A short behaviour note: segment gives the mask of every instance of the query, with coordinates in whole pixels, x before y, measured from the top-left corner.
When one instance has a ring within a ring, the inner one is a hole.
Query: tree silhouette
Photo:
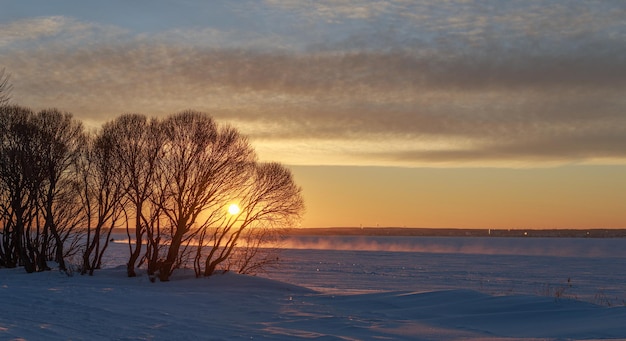
[[[102,137],[112,143],[112,156],[119,164],[119,180],[129,204],[123,207],[126,213],[126,223],[129,242],[130,257],[127,266],[127,272],[130,277],[136,276],[135,267],[142,253],[143,239],[149,225],[151,225],[150,212],[155,206],[150,204],[151,197],[153,199],[157,176],[156,172],[162,145],[156,120],[148,120],[145,116],[136,114],[127,114],[119,117],[113,121],[105,124],[101,133]]]
[[[165,141],[165,152],[160,168],[163,186],[161,190],[166,199],[159,204],[168,224],[171,238],[167,252],[159,269],[160,280],[167,280],[173,269],[181,263],[191,240],[197,241],[197,234],[216,223],[224,214],[228,200],[244,186],[255,163],[255,154],[247,140],[231,127],[218,128],[212,118],[204,114],[188,111],[168,118],[162,122]]]
[[[85,243],[82,255],[83,262],[81,273],[93,275],[95,270],[101,267],[102,259],[109,242],[114,227],[121,223],[122,210],[125,204],[123,181],[119,181],[122,173],[120,160],[114,156],[112,136],[104,134],[89,137],[83,156],[78,165],[80,178],[77,184],[81,196],[83,213],[86,222]]]
[[[208,238],[210,249],[205,256],[203,268],[198,268],[196,261],[196,273],[208,276],[212,275],[219,266],[236,255],[240,242],[245,241],[244,253],[238,253],[244,257],[239,260],[239,271],[244,272],[262,263],[267,262],[266,258],[255,259],[258,254],[259,243],[255,244],[255,238],[270,238],[271,234],[262,229],[272,229],[293,225],[304,209],[304,205],[301,195],[301,189],[294,183],[290,170],[277,163],[257,163],[246,177],[247,181],[243,184],[238,186],[235,197],[240,201],[241,211],[236,215],[225,218],[220,224],[213,228]],[[255,233],[244,233],[252,229]],[[206,234],[202,234],[202,239],[206,238]],[[197,253],[196,259],[200,258]]]
[[[131,253],[128,264],[128,276],[135,276],[134,266],[146,263],[149,275],[167,282],[175,269],[193,259],[197,275],[209,276],[223,263],[242,253],[235,252],[243,232],[248,228],[269,228],[291,223],[299,217],[304,207],[299,188],[294,183],[289,171],[280,165],[258,163],[255,153],[247,139],[230,126],[219,127],[210,116],[200,112],[186,111],[160,120],[149,121],[141,115],[125,115],[104,126],[103,136],[112,136],[116,158],[121,161],[122,179],[129,205],[125,209],[132,214],[127,221],[134,221],[134,236],[129,243]],[[239,202],[243,210],[236,215],[229,214],[225,208],[234,201]],[[255,258],[248,253],[248,265],[240,268],[250,270]],[[258,234],[244,234],[248,239],[256,235],[267,239],[268,233]],[[147,244],[145,253],[141,248],[144,238]],[[258,248],[263,245],[250,243]]]
[[[81,123],[73,119],[71,114],[61,112],[55,109],[42,110],[34,117],[37,133],[41,141],[41,148],[39,152],[44,179],[42,184],[40,198],[43,221],[43,228],[42,249],[48,249],[48,233],[54,241],[52,250],[56,253],[54,258],[59,264],[60,270],[65,271],[66,267],[64,259],[64,244],[69,232],[74,230],[83,222],[78,218],[80,209],[77,193],[73,184],[76,179],[75,166],[81,156],[86,139]],[[45,267],[42,262],[41,267]],[[64,236],[63,231],[67,232]]]
[[[2,265],[10,267],[21,265],[29,272],[48,270],[47,260],[57,260],[60,270],[66,270],[64,259],[67,255],[66,242],[81,223],[80,219],[77,195],[72,184],[75,178],[74,166],[79,156],[84,139],[82,124],[74,120],[70,114],[64,114],[54,109],[42,111],[36,114],[27,108],[5,105],[0,108],[0,182],[0,221],[2,225],[2,244],[0,255]],[[70,245],[76,245],[74,240]]]
[[[29,121],[34,114],[30,109],[14,106],[2,106],[0,110],[0,132],[2,136],[0,150],[0,183],[2,215],[2,233],[3,237],[2,250],[2,265],[8,267],[24,266],[27,272],[32,272],[36,270],[35,258],[32,241],[28,234],[34,224],[38,187],[43,180],[37,165],[34,137],[34,128]]]
[[[104,124],[98,132],[90,135],[85,134],[81,123],[73,119],[71,114],[52,109],[37,112],[18,106],[2,105],[0,112],[0,267],[24,266],[27,272],[47,270],[49,260],[57,261],[61,270],[67,270],[65,258],[81,250],[81,273],[91,275],[100,266],[113,228],[125,225],[128,238],[129,256],[127,264],[127,276],[136,276],[136,268],[145,264],[151,279],[169,280],[174,270],[184,265],[193,265],[197,276],[209,276],[219,269],[245,273],[257,270],[277,259],[265,250],[265,243],[276,239],[282,227],[292,226],[305,208],[300,189],[295,183],[288,169],[277,163],[260,163],[247,138],[230,126],[220,126],[208,115],[200,112],[186,111],[160,119],[150,119],[138,114],[126,114]],[[237,203],[240,210],[228,212],[227,207]]]

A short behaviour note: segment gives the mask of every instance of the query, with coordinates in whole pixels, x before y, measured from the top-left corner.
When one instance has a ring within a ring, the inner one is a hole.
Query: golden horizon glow
[[[626,228],[626,183],[623,179],[626,172],[626,166],[583,166],[579,165],[544,169],[501,169],[497,168],[473,169],[399,168],[377,167],[312,167],[292,166],[296,182],[303,187],[303,193],[307,208],[302,223],[303,227],[400,227],[538,229],[549,228]]]

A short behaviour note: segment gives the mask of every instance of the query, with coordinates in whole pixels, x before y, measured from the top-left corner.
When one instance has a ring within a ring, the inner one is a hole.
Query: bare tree
[[[81,194],[82,206],[86,223],[82,256],[83,263],[81,273],[93,275],[95,270],[101,267],[103,255],[108,246],[112,231],[120,223],[122,208],[125,204],[123,183],[120,179],[122,174],[120,160],[114,157],[114,142],[111,135],[100,134],[89,139],[79,166],[80,181],[77,185]]]
[[[192,256],[197,276],[210,276],[218,266],[236,256],[239,260],[236,266],[238,271],[248,272],[270,263],[270,254],[259,251],[263,243],[276,236],[278,228],[291,223],[300,216],[303,206],[300,190],[294,183],[289,171],[277,163],[259,164],[248,140],[231,127],[219,128],[210,116],[199,112],[187,111],[165,118],[154,130],[162,142],[157,148],[163,152],[153,154],[155,163],[150,165],[144,163],[143,167],[151,167],[151,177],[143,204],[142,215],[137,217],[141,223],[147,243],[146,251],[142,259],[148,263],[148,275],[157,275],[161,281],[168,281],[174,270],[187,262]],[[239,215],[228,214],[226,206],[237,201],[243,210]],[[247,243],[243,249],[241,244],[245,238]]]
[[[35,114],[29,109],[16,106],[2,106],[0,118],[1,122],[2,140],[0,151],[0,185],[2,196],[3,247],[4,263],[8,266],[23,265],[28,272],[48,270],[47,261],[53,258],[58,262],[61,270],[65,270],[64,257],[64,244],[78,222],[76,215],[75,196],[68,184],[73,180],[72,167],[81,145],[82,125],[72,119],[71,114],[63,114],[56,110],[45,110]]]
[[[72,118],[71,114],[61,112],[55,109],[50,109],[39,112],[34,119],[41,142],[40,156],[42,169],[45,179],[41,187],[41,209],[44,222],[42,244],[43,249],[47,248],[49,232],[54,242],[55,259],[58,263],[60,270],[65,271],[66,267],[64,259],[64,237],[69,236],[70,231],[75,231],[82,221],[78,219],[80,208],[78,198],[78,193],[72,185],[76,180],[76,164],[81,156],[83,147],[86,141],[82,124]]]
[[[10,75],[6,71],[4,67],[0,72],[0,106],[7,105],[8,105],[11,98],[10,94],[12,89],[12,85],[9,81],[10,79]]]
[[[134,114],[124,115],[104,125],[96,136],[86,137],[81,123],[73,119],[71,114],[52,109],[34,113],[27,108],[5,105],[0,107],[0,222],[0,266],[24,266],[27,272],[47,270],[47,260],[55,259],[62,270],[66,269],[64,258],[79,249],[75,247],[81,241],[83,273],[92,272],[100,266],[112,229],[124,221],[129,239],[128,276],[136,276],[135,268],[146,262],[150,276],[157,274],[162,281],[168,281],[174,270],[192,259],[197,276],[210,276],[219,268],[250,272],[273,262],[275,257],[264,249],[265,243],[276,238],[281,227],[291,225],[301,214],[304,206],[299,187],[295,185],[289,170],[277,163],[258,163],[255,153],[248,140],[231,127],[220,127],[206,114],[190,111],[170,116],[161,121]],[[226,207],[235,201],[241,208],[240,212],[227,212]]]
[[[280,260],[279,255],[281,250],[280,246],[285,228],[274,226],[262,226],[258,225],[253,228],[248,228],[244,230],[239,238],[241,242],[239,244],[222,267],[226,271],[234,271],[241,274],[251,274],[253,275],[279,265]]]
[[[33,272],[37,270],[37,258],[42,256],[34,246],[30,234],[36,222],[36,210],[39,190],[43,177],[37,151],[37,144],[35,140],[35,129],[31,122],[33,113],[30,109],[14,106],[0,106],[0,132],[1,136],[0,155],[0,190],[2,194],[0,205],[2,209],[2,233],[3,237],[2,250],[3,265],[9,267],[24,266],[27,272]]]
[[[175,268],[179,266],[191,242],[197,240],[197,234],[223,217],[223,209],[228,200],[247,180],[255,161],[255,155],[247,140],[230,127],[219,129],[214,121],[206,114],[188,111],[168,118],[162,122],[165,141],[165,151],[160,166],[162,178],[160,191],[164,199],[160,203],[169,238],[169,245],[159,265],[159,278],[163,281],[168,280]]]
[[[150,220],[152,206],[150,204],[150,199],[154,193],[156,177],[156,169],[162,150],[162,141],[159,135],[158,122],[154,120],[148,120],[145,116],[136,114],[125,114],[103,126],[102,136],[112,142],[113,155],[120,164],[120,177],[129,205],[124,207],[126,211],[126,228],[129,239],[129,246],[130,256],[127,265],[128,276],[132,277],[136,276],[135,268],[142,252],[143,239],[147,229],[147,224]]]
[[[246,183],[235,192],[235,198],[239,199],[241,210],[237,215],[223,219],[221,225],[213,229],[209,239],[210,250],[204,259],[204,269],[196,267],[197,275],[201,269],[204,276],[211,276],[219,265],[230,259],[235,253],[245,231],[256,228],[278,228],[292,225],[300,216],[304,209],[304,204],[301,194],[301,190],[294,182],[290,170],[277,163],[262,163],[254,165],[253,172]],[[267,261],[262,258],[255,259],[257,253],[248,251],[244,256],[243,262],[240,267],[241,271]],[[253,239],[246,242],[254,248],[260,248],[260,243],[255,244]],[[255,236],[261,238],[266,238],[268,234],[260,233]],[[249,238],[256,234],[248,234]]]

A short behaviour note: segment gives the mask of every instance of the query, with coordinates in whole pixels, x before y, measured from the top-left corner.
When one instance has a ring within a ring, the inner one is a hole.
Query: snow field
[[[246,276],[229,273],[196,280],[192,271],[182,270],[176,272],[172,281],[151,283],[147,277],[126,278],[124,267],[117,264],[127,250],[124,244],[114,243],[106,267],[93,277],[76,275],[69,277],[57,271],[27,274],[21,269],[0,269],[0,301],[4,308],[0,314],[0,340],[376,340],[551,340],[574,339],[626,339],[626,306],[617,302],[617,298],[626,296],[625,258],[597,254],[576,256],[526,255],[518,248],[520,255],[476,253],[452,253],[392,251],[289,249],[283,251],[281,266],[257,277]],[[512,241],[457,240],[451,238],[432,241],[429,244],[494,243],[491,248],[500,248],[499,243],[516,243]],[[569,277],[573,286],[560,298],[553,291],[537,292],[543,288],[565,284]],[[616,298],[611,305],[594,302],[594,293],[600,289]],[[589,240],[588,248],[599,248],[610,240]],[[536,240],[533,247],[545,246],[556,241]],[[566,243],[558,240],[559,248],[563,249]]]

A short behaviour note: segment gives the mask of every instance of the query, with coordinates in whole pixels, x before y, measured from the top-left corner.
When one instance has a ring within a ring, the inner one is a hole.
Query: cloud
[[[42,18],[26,19],[0,25],[0,47],[8,45],[20,41],[31,40],[55,35],[60,32],[66,21],[66,19],[62,17],[48,17]]]
[[[357,11],[348,11],[355,3],[348,1],[309,2],[304,8],[290,1],[267,1],[275,16],[296,11],[310,20],[332,21],[328,30],[344,27],[345,20],[354,21],[355,30],[341,29],[340,39],[320,28],[321,37],[297,43],[298,36],[220,29],[216,27],[184,28],[135,34],[115,26],[96,25],[62,17],[31,19],[0,25],[0,52],[14,83],[13,100],[34,107],[58,106],[96,125],[124,112],[140,112],[158,116],[189,108],[207,111],[222,121],[233,123],[252,138],[263,157],[293,164],[388,164],[409,166],[466,164],[481,165],[524,165],[578,162],[624,162],[626,155],[623,151],[626,122],[624,91],[626,87],[626,29],[622,21],[625,6],[620,3],[584,7],[582,2],[542,5],[513,2],[504,3],[447,1],[431,7],[426,2],[356,2]],[[314,6],[315,18],[311,19],[306,6]]]
[[[270,6],[274,6],[290,12],[295,12],[303,16],[309,17],[312,19],[322,19],[326,21],[333,21],[341,18],[354,19],[367,19],[379,15],[394,5],[395,1],[380,1],[358,0],[328,0],[305,2],[294,0],[267,0],[264,2]]]
[[[99,35],[99,39],[118,39],[126,31],[118,27],[93,24],[62,16],[52,16],[50,17],[39,17],[23,19],[4,24],[0,24],[0,48],[7,48],[11,50],[20,49],[27,49],[42,45],[47,46],[51,43],[58,46],[62,44],[66,47],[74,46],[78,43],[84,43],[95,35]]]

